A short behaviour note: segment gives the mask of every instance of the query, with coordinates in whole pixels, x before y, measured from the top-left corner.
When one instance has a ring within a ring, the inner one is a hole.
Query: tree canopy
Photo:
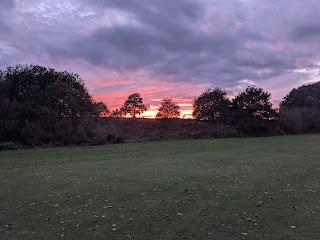
[[[164,97],[158,109],[158,114],[157,112],[156,118],[161,119],[166,119],[179,118],[180,114],[181,114],[179,105],[172,102],[172,98],[166,97]]]
[[[94,115],[102,117],[108,117],[108,116],[110,112],[107,106],[102,102],[96,102],[98,103],[94,103]]]
[[[140,93],[135,93],[130,95],[129,95],[128,99],[125,102],[122,108],[122,111],[126,114],[128,114],[132,116],[132,118],[136,118],[137,113],[139,115],[146,111],[147,109],[142,100]]]
[[[203,120],[220,121],[226,120],[229,114],[229,107],[231,103],[227,97],[227,95],[226,91],[220,88],[216,88],[214,89],[208,89],[203,92],[199,97],[195,98],[193,105],[193,117],[194,117],[199,120]]]
[[[281,123],[282,127],[286,132],[293,133],[303,133],[320,132],[320,82],[316,83],[302,86],[291,90],[290,93],[285,96],[283,101],[280,104]]]
[[[307,85],[304,85],[300,87],[292,89],[289,94],[285,96],[283,101],[280,103],[280,107],[283,108],[289,109],[296,108],[313,108],[320,109],[320,82],[315,83]]]
[[[252,114],[253,116],[261,118],[268,118],[273,116],[269,116],[269,110],[272,109],[272,104],[270,101],[271,95],[270,93],[265,91],[261,88],[254,86],[249,86],[244,91],[240,93],[233,99],[232,104],[233,108],[236,109],[240,109]]]
[[[23,142],[26,138],[22,136],[28,135],[30,137],[29,131],[33,134],[41,134],[46,138],[54,137],[55,133],[58,130],[57,123],[63,121],[66,129],[69,123],[75,129],[82,117],[92,117],[102,115],[109,111],[103,102],[95,103],[84,84],[84,81],[76,74],[65,72],[60,72],[53,69],[35,65],[17,65],[12,67],[7,67],[7,69],[0,74],[0,90],[1,94],[0,121],[0,140],[9,141],[16,141]]]
[[[121,108],[117,108],[113,110],[110,115],[111,118],[121,118],[125,117],[125,113],[123,112]]]
[[[249,86],[242,92],[237,95],[232,101],[233,119],[233,123],[240,129],[246,132],[250,132],[254,135],[260,135],[263,131],[266,135],[268,131],[272,131],[276,128],[275,124],[278,119],[278,113],[273,109],[270,101],[271,95],[269,92],[265,91],[261,88],[254,86]]]
[[[84,84],[83,80],[76,74],[65,72],[58,72],[51,68],[42,67],[37,65],[18,65],[13,67],[9,67],[3,72],[1,88],[2,95],[10,102],[16,102],[21,106],[30,107],[38,110],[49,111],[51,115],[50,117],[55,117],[59,118],[75,116],[100,114],[99,110],[106,111],[106,107],[101,103],[96,104],[92,98]]]

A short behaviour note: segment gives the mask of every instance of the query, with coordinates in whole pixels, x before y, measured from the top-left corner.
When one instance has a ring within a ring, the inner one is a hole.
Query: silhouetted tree
[[[177,104],[173,103],[171,98],[167,97],[164,97],[158,109],[158,114],[157,112],[156,118],[162,119],[166,119],[179,118],[180,114],[181,114],[180,110],[180,106]]]
[[[320,109],[320,82],[315,83],[307,85],[304,85],[296,89],[296,88],[292,89],[289,94],[284,97],[284,102],[283,100],[280,104],[280,108],[292,109],[293,108],[315,108]]]
[[[107,117],[110,112],[107,106],[102,102],[96,102],[98,103],[94,103],[94,115],[102,117]]]
[[[85,86],[83,80],[76,74],[65,72],[58,72],[51,68],[47,68],[35,65],[26,66],[20,65],[12,67],[8,67],[4,74],[4,86],[7,97],[10,101],[16,101],[20,104],[24,104],[33,107],[42,107],[50,110],[54,116],[50,116],[59,118],[68,117],[76,117],[95,113],[95,105],[93,100]]]
[[[320,82],[316,83],[302,86],[296,89],[297,88],[292,89],[289,93],[280,104],[281,126],[286,132],[291,133],[320,132]]]
[[[37,145],[41,142],[48,142],[54,139],[58,141],[57,135],[62,136],[63,132],[57,134],[57,129],[65,129],[64,135],[70,135],[71,132],[75,133],[78,125],[82,118],[98,116],[103,112],[107,111],[107,107],[102,103],[95,103],[84,84],[83,80],[76,74],[65,72],[59,72],[51,68],[42,67],[37,65],[17,65],[6,69],[1,73],[0,90],[1,105],[0,110],[0,141],[14,141],[26,144],[32,144]],[[61,128],[62,124],[65,127]]]
[[[248,86],[246,90],[240,93],[232,100],[233,118],[233,122],[237,127],[245,132],[255,135],[259,135],[264,134],[266,135],[274,133],[277,129],[278,114],[272,107],[270,100],[271,94],[265,91],[261,88],[254,86]]]
[[[125,113],[123,112],[121,108],[117,108],[113,110],[110,115],[111,118],[121,118],[125,117]]]
[[[194,100],[193,107],[193,117],[194,117],[199,120],[208,120],[218,122],[226,121],[228,119],[229,113],[229,108],[231,103],[227,97],[227,95],[226,91],[220,88],[217,88],[213,89],[208,89],[204,91],[201,95]]]
[[[125,102],[122,108],[122,111],[126,114],[128,114],[132,116],[132,118],[136,118],[137,113],[139,115],[146,111],[147,109],[142,100],[142,98],[140,94],[138,93],[133,93],[135,94],[131,94]]]

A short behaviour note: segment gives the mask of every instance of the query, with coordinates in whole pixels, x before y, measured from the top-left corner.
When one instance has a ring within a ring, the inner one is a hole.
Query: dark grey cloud
[[[319,0],[282,0],[245,0],[225,1],[203,0],[181,0],[177,1],[167,0],[67,0],[61,3],[51,0],[22,0],[12,1],[0,0],[0,67],[14,63],[27,62],[43,64],[68,66],[72,69],[80,69],[79,64],[115,71],[120,74],[135,76],[138,80],[142,70],[144,75],[170,82],[186,82],[231,88],[235,88],[244,83],[269,84],[273,79],[277,79],[279,86],[296,84],[304,78],[308,81],[309,74],[297,75],[289,80],[299,69],[316,68],[320,65],[319,43],[320,33],[320,26],[317,21],[320,8]],[[282,75],[284,80],[279,81]]]
[[[302,40],[309,39],[320,42],[319,41],[320,39],[320,24],[319,22],[317,23],[313,23],[302,25],[293,30],[292,36],[293,40],[304,41]]]
[[[5,10],[10,9],[15,7],[15,0],[0,0],[0,5],[3,10]]]
[[[12,10],[15,8],[15,1],[13,0],[0,0],[0,34],[5,34],[11,31],[11,26],[10,28],[9,20],[11,17]]]

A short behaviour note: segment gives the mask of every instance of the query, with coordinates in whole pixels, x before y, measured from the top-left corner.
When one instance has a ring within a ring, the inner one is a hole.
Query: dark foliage
[[[174,103],[173,103],[171,98],[166,97],[165,99],[164,97],[158,109],[158,114],[157,112],[156,118],[161,119],[166,119],[179,118],[180,114],[181,114],[180,110],[180,106]]]
[[[110,112],[107,106],[102,102],[98,102],[96,103],[92,103],[94,104],[93,107],[93,115],[103,117],[107,117],[110,113]]]
[[[265,91],[261,88],[254,86],[249,86],[246,90],[240,93],[233,99],[232,104],[232,124],[236,126],[240,130],[247,134],[255,136],[266,135],[271,135],[278,134],[279,130],[277,122],[279,118],[278,114],[272,107],[270,100],[271,94]]]
[[[124,118],[126,114],[125,114],[121,108],[120,109],[118,108],[116,109],[115,109],[110,113],[109,117],[114,118]]]
[[[295,88],[283,99],[285,100],[280,103],[280,108],[290,109],[297,108],[313,108],[320,109],[320,82],[315,83],[307,85],[304,85],[296,89]]]
[[[214,89],[208,89],[204,91],[201,95],[194,100],[193,109],[194,109],[193,113],[193,117],[198,120],[207,120],[215,122],[227,122],[230,112],[229,108],[231,104],[227,96],[227,92],[219,88]]]
[[[281,108],[280,115],[281,115],[280,124],[281,128],[287,133],[291,134],[306,133],[319,133],[320,131],[320,109],[316,108],[302,108],[299,107],[295,108],[288,109],[284,108]]]
[[[135,142],[176,139],[197,139],[233,137],[241,136],[241,134],[232,126],[220,124],[214,124],[209,122],[183,119],[131,119],[133,118],[115,119],[108,118],[100,120],[103,122],[103,129],[111,135],[123,140],[126,142]]]
[[[83,82],[78,75],[65,72],[58,72],[53,69],[32,65],[19,65],[12,67],[8,67],[5,71],[1,73],[0,90],[1,94],[0,121],[0,142],[16,142],[30,146],[37,146],[45,144],[62,142],[64,144],[71,144],[75,143],[75,135],[79,134],[80,127],[84,119],[92,119],[108,112],[107,107],[102,103],[95,103],[85,87]]]
[[[320,82],[314,84],[304,85],[291,91],[284,99],[280,104],[280,109],[281,119],[280,123],[282,128],[288,133],[307,133],[320,132]]]
[[[4,143],[0,143],[0,151],[7,150],[15,150],[23,148],[23,147],[20,143],[12,142],[2,142]]]
[[[124,114],[128,114],[132,116],[132,118],[136,118],[136,115],[140,115],[141,114],[147,110],[147,108],[143,103],[141,95],[138,93],[133,93],[135,94],[131,94],[125,102],[121,110]]]

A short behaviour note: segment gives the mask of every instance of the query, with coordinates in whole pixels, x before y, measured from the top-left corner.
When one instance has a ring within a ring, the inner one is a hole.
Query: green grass
[[[81,147],[40,149],[0,152],[0,239],[240,239],[320,239],[320,135],[306,135],[263,138],[171,141],[113,145],[94,147]]]

